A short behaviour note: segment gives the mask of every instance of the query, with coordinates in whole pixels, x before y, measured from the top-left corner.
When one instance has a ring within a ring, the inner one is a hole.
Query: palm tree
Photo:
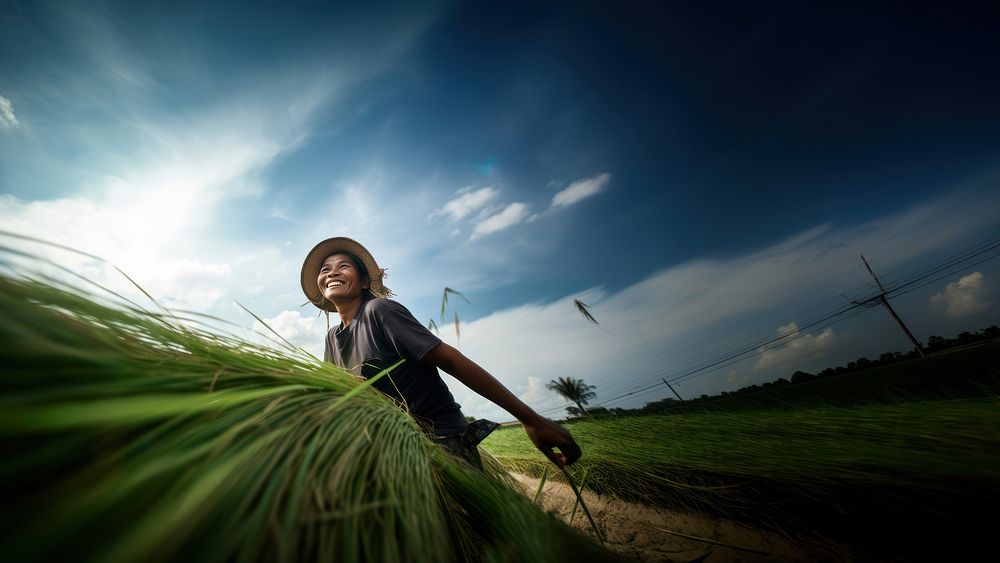
[[[569,377],[561,377],[550,381],[546,385],[547,389],[554,391],[560,395],[576,403],[582,413],[588,414],[584,406],[588,402],[596,397],[595,386],[586,384],[583,380]]]

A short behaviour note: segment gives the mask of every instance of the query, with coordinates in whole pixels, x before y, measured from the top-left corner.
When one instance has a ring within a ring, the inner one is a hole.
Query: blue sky
[[[234,302],[248,306],[294,343],[319,354],[326,321],[302,305],[297,273],[307,249],[327,236],[348,235],[366,244],[390,274],[387,283],[422,322],[436,317],[442,334],[539,410],[556,416],[564,402],[543,386],[556,376],[580,377],[597,386],[598,403],[629,408],[670,395],[667,387],[649,388],[664,376],[685,396],[713,393],[906,348],[907,342],[883,309],[863,310],[812,323],[875,291],[858,255],[864,252],[890,288],[1000,236],[1000,90],[997,15],[976,9],[855,4],[629,3],[411,3],[340,7],[325,3],[7,2],[0,5],[0,229],[44,237],[109,259],[170,307],[210,313],[250,330],[254,323]],[[1000,274],[992,249],[924,279],[893,301],[919,339],[1000,323]],[[32,247],[72,269],[125,292],[130,286],[106,264]],[[503,419],[508,416],[464,389],[452,386],[468,414]],[[460,289],[472,303],[452,299],[446,322],[437,317],[444,286]],[[589,324],[574,310],[574,298],[589,303],[601,326]],[[697,371],[743,349],[754,351],[744,361]],[[449,323],[456,308],[463,321],[460,342]],[[761,344],[782,333],[795,335],[774,349]]]

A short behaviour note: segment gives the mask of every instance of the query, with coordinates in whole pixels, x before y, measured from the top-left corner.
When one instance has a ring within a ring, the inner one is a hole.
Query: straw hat
[[[368,250],[359,243],[349,238],[343,237],[333,237],[320,242],[307,254],[301,270],[301,285],[304,292],[310,302],[322,310],[332,312],[336,311],[336,306],[330,301],[324,297],[317,283],[317,278],[323,263],[330,255],[337,253],[347,253],[357,258],[363,265],[367,272],[359,272],[370,279],[370,293],[375,297],[390,297],[393,293],[381,283],[386,274],[384,269],[380,268]]]

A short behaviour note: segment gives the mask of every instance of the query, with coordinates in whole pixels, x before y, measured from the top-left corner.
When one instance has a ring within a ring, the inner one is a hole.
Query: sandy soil
[[[851,554],[832,547],[800,546],[778,533],[752,529],[726,520],[714,519],[652,507],[597,495],[587,490],[583,496],[597,525],[607,537],[605,546],[627,557],[646,562],[701,562],[712,563],[735,562],[753,563],[791,561],[852,561]],[[570,518],[576,498],[569,486],[560,482],[546,481],[539,502],[542,507],[591,537],[595,535],[582,509],[578,508],[572,522]],[[533,498],[540,480],[522,475],[516,475],[526,496]],[[730,545],[725,546],[683,537],[676,534],[683,534]]]

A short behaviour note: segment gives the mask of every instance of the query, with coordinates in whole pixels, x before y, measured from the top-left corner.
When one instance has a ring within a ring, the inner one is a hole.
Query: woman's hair
[[[364,264],[357,256],[345,251],[338,252],[345,255],[350,258],[356,269],[363,280],[367,279],[370,286],[371,282],[371,278]],[[366,301],[375,298],[375,296],[371,291],[369,287],[363,290],[362,295],[362,299]]]

